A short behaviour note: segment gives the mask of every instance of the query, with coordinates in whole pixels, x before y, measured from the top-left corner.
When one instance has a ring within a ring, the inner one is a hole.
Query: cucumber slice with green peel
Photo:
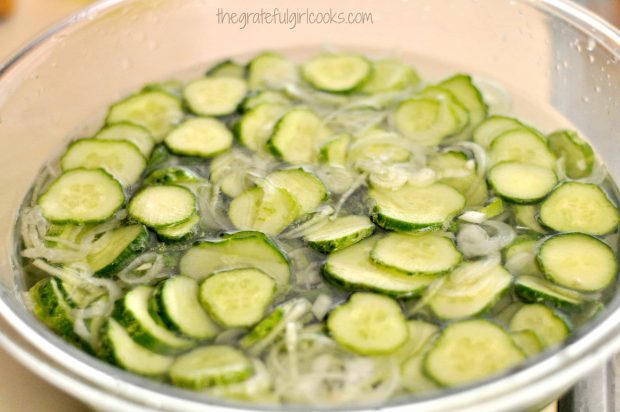
[[[72,282],[68,280],[61,281],[60,279],[57,279],[56,286],[65,303],[71,308],[77,308],[82,309],[87,307],[102,297],[106,294],[106,289],[89,283],[77,282]]]
[[[454,140],[464,140],[469,139],[474,128],[484,120],[488,112],[488,108],[483,98],[481,93],[474,84],[470,76],[462,74],[458,74],[441,82],[439,86],[449,90],[468,111],[470,120],[468,126],[455,137]]]
[[[446,152],[437,153],[430,157],[428,162],[428,166],[435,171],[439,178],[437,182],[445,184],[455,189],[465,197],[467,207],[479,207],[485,204],[488,200],[488,188],[485,179],[477,174],[475,162],[468,157],[464,152],[458,151],[444,151]]]
[[[248,82],[250,90],[265,89],[279,89],[289,84],[293,84],[299,82],[299,70],[296,64],[282,56],[276,53],[270,52],[265,52],[255,57],[248,65]]]
[[[504,207],[504,203],[500,197],[494,197],[489,199],[486,205],[479,207],[477,211],[484,214],[487,219],[491,219],[500,215],[504,212],[505,208]]]
[[[209,68],[205,74],[205,76],[213,78],[225,77],[229,77],[242,79],[245,78],[246,72],[246,67],[232,60],[228,59],[220,62]]]
[[[162,377],[168,372],[174,361],[173,357],[163,355],[155,353],[136,343],[125,329],[117,322],[110,317],[104,324],[100,333],[100,337],[101,341],[100,346],[99,356],[109,362],[129,371],[145,376],[156,377]]]
[[[351,215],[349,216],[339,217],[314,230],[312,230],[303,237],[311,248],[323,253],[327,253],[343,249],[360,241],[372,235],[375,229],[374,225],[367,216],[361,216]]]
[[[146,166],[146,160],[136,146],[128,141],[95,139],[81,139],[71,143],[61,159],[61,166],[63,171],[71,170],[80,168],[93,169],[103,169],[115,177],[119,182],[125,186],[130,186],[138,180]]]
[[[272,134],[277,121],[285,114],[288,109],[285,105],[270,103],[263,103],[254,107],[243,115],[235,126],[235,135],[242,145],[254,151],[265,151],[267,142]]]
[[[453,240],[439,233],[407,234],[390,233],[376,243],[370,254],[371,259],[374,263],[405,272],[410,275],[431,274],[441,274],[450,271],[461,262],[462,255],[458,250]]]
[[[208,387],[244,381],[252,375],[254,371],[251,360],[236,348],[224,345],[215,345],[211,346],[200,347],[178,357],[171,366],[169,374],[172,383],[177,386],[196,390],[200,390]]]
[[[596,235],[603,235],[616,230],[620,219],[617,207],[613,204],[603,190],[598,185],[574,182],[566,182],[556,188],[541,205],[539,215],[540,222],[545,226],[556,231],[569,232],[581,232]]]
[[[327,320],[327,328],[334,340],[344,347],[356,353],[364,355],[383,355],[393,353],[406,342],[409,333],[406,321],[398,303],[391,298],[380,295],[368,293],[355,293],[350,298],[348,302],[339,306],[330,313]]]
[[[134,144],[140,151],[145,158],[149,157],[154,147],[155,143],[150,133],[146,128],[127,122],[122,122],[103,127],[94,137],[95,139],[110,140],[124,140]]]
[[[564,233],[552,236],[541,244],[537,257],[538,263],[545,276],[557,284],[568,288],[586,292],[602,290],[608,286],[615,280],[618,269],[617,259],[612,249],[604,242],[590,235],[579,233]]]
[[[521,275],[515,281],[515,293],[522,299],[527,302],[535,302],[546,303],[557,308],[572,311],[576,311],[583,307],[585,301],[583,296],[579,293],[556,285],[540,277],[525,275]]]
[[[525,127],[520,121],[514,118],[500,115],[495,115],[487,118],[476,127],[473,132],[473,141],[484,148],[488,148],[491,145],[495,138],[506,132]]]
[[[595,161],[595,156],[591,146],[574,131],[568,130],[560,130],[553,133],[548,136],[548,143],[549,147],[556,157],[564,160],[564,166],[567,176],[572,179],[577,179],[589,176],[592,172]]]
[[[232,146],[233,140],[233,135],[223,123],[216,119],[212,118],[192,118],[183,122],[167,135],[164,142],[168,149],[175,154],[208,158],[213,157],[227,150]]]
[[[512,332],[511,335],[513,340],[518,347],[528,356],[533,356],[541,352],[544,348],[544,347],[540,339],[536,333],[530,330],[521,330],[523,331]]]
[[[254,268],[247,268],[243,269],[235,269],[216,273],[204,280],[200,285],[200,301],[213,319],[222,326],[228,328],[253,326],[263,318],[267,307],[271,304],[276,290],[276,283],[271,277],[261,270]]]
[[[231,221],[236,228],[242,230],[257,230],[272,235],[277,235],[294,221],[300,214],[300,209],[299,205],[287,190],[270,187],[256,187],[245,192],[234,199],[230,204],[228,214]]]
[[[324,125],[322,120],[313,112],[308,109],[300,108],[291,110],[282,117],[275,125],[274,131],[267,144],[272,153],[277,157],[291,164],[305,164],[314,163],[317,159],[320,145],[329,137],[330,133],[329,129]]]
[[[127,332],[135,342],[145,348],[157,353],[166,355],[178,353],[187,350],[195,345],[194,340],[179,337],[179,336],[158,324],[152,317],[148,309],[149,300],[154,289],[153,287],[145,286],[138,286],[127,292],[123,298],[117,302],[112,316]]]
[[[479,380],[494,375],[517,365],[525,359],[523,352],[516,346],[511,337],[503,328],[488,320],[467,320],[449,324],[441,333],[439,337],[424,359],[424,372],[442,386],[456,386]]]
[[[182,108],[181,100],[177,97],[169,93],[158,90],[152,90],[133,95],[111,106],[106,119],[106,125],[124,122],[132,123],[146,128],[151,134],[156,143],[161,142],[166,135],[171,131],[173,127],[181,121],[185,115]]]
[[[141,225],[131,225],[127,226],[122,226],[107,233],[94,242],[92,250],[85,259],[95,276],[104,277],[109,277],[114,275],[130,263],[135,258],[140,254],[145,251],[149,244],[150,239],[147,229]]]
[[[149,83],[144,86],[141,91],[146,92],[157,91],[167,93],[171,95],[181,97],[181,93],[184,86],[183,82],[175,79],[172,79],[154,83]]]
[[[157,230],[157,235],[159,239],[165,242],[173,242],[186,240],[190,238],[196,234],[200,220],[200,215],[196,212],[189,220],[183,223],[176,225],[162,228]]]
[[[418,96],[427,98],[431,98],[447,102],[449,105],[457,120],[457,125],[454,133],[461,131],[469,124],[469,112],[461,102],[456,98],[452,92],[445,88],[440,86],[428,86],[418,93]]]
[[[200,116],[222,116],[234,113],[246,94],[248,89],[247,83],[244,79],[233,77],[206,77],[189,83],[183,90],[183,96],[191,112]]]
[[[403,388],[412,393],[421,394],[435,391],[440,389],[439,385],[427,376],[424,372],[424,360],[426,353],[420,353],[412,356],[405,360],[401,367],[401,381]]]
[[[340,167],[344,167],[347,163],[347,152],[352,139],[350,135],[346,133],[341,133],[323,145],[320,151],[320,161],[331,166]]]
[[[210,168],[210,179],[213,184],[220,187],[221,191],[226,195],[232,198],[236,197],[255,186],[255,182],[251,178],[248,173],[252,166],[252,159],[233,149],[234,150],[218,156],[211,161]]]
[[[488,173],[488,179],[495,192],[504,198],[515,203],[519,203],[528,204],[535,203],[542,199],[554,188],[557,183],[557,178],[554,172],[548,168],[526,163],[511,161],[497,163]]]
[[[410,357],[418,354],[428,347],[428,345],[432,339],[439,331],[439,327],[434,324],[420,320],[414,320],[407,320],[408,333],[408,337],[404,344],[397,349],[391,356],[401,363],[402,363]]]
[[[219,332],[219,328],[211,319],[202,307],[199,300],[199,286],[195,279],[184,276],[175,276],[160,283],[155,289],[149,301],[149,309],[154,318],[161,321],[166,328],[192,339],[201,340],[208,340],[214,338]]]
[[[324,91],[335,93],[345,93],[350,92],[360,87],[371,77],[372,69],[371,63],[365,58],[359,55],[345,54],[328,54],[315,57],[302,66],[302,72],[303,78],[315,88]]]
[[[407,184],[396,190],[370,189],[369,196],[373,203],[372,218],[375,223],[387,230],[411,231],[440,229],[465,207],[465,198],[457,191],[451,187],[440,183],[436,183],[425,187],[419,187]]]
[[[146,177],[143,183],[144,186],[151,185],[181,185],[185,183],[196,183],[204,180],[198,175],[189,169],[175,166],[155,170]]]
[[[361,92],[369,94],[373,94],[397,91],[417,87],[421,81],[419,76],[415,70],[398,59],[383,59],[372,62],[372,71],[369,78],[365,82],[361,88]]]
[[[270,173],[266,178],[266,184],[272,185],[276,188],[286,190],[293,198],[299,206],[299,214],[301,215],[309,213],[313,211],[324,201],[328,199],[328,193],[326,188],[322,181],[315,175],[301,168],[295,169],[283,169]]]
[[[370,253],[378,239],[377,237],[372,237],[333,253],[328,256],[322,271],[324,277],[329,281],[347,290],[367,290],[384,294],[399,298],[405,298],[419,296],[437,277],[433,275],[423,275],[411,276],[402,272],[373,264],[370,258]]]
[[[212,241],[204,241],[187,250],[180,260],[179,269],[181,274],[200,280],[205,278],[215,272],[228,269],[251,267],[258,268],[273,278],[278,285],[280,291],[288,285],[291,273],[287,258],[277,245],[264,234],[259,232],[238,232],[229,235],[222,240]]]
[[[493,165],[506,161],[513,161],[527,163],[547,168],[553,170],[556,165],[556,158],[548,148],[544,137],[532,129],[527,128],[515,129],[517,130],[508,131],[495,138],[491,145],[489,154]]]
[[[393,115],[393,120],[395,127],[402,135],[416,143],[425,146],[435,146],[448,136],[459,131],[460,124],[460,120],[450,104],[447,102],[432,98],[415,97],[400,103]]]
[[[43,216],[52,223],[64,224],[69,223],[81,224],[98,223],[103,222],[112,217],[122,206],[125,201],[125,196],[119,182],[113,177],[102,169],[73,169],[62,174],[55,180],[37,202],[41,208]]]
[[[498,264],[489,264],[486,260],[463,263],[448,275],[444,283],[429,301],[429,307],[436,316],[442,319],[460,319],[477,315],[493,307],[512,284],[512,277],[508,271]]]
[[[365,160],[378,161],[382,163],[399,163],[406,162],[411,156],[410,143],[398,134],[378,129],[366,132],[366,133],[350,145],[346,156],[347,162],[354,165],[358,165]]]
[[[528,304],[524,305],[515,313],[510,322],[510,330],[514,332],[528,330],[534,332],[538,337],[545,348],[551,347],[560,343],[570,334],[570,327],[566,321],[556,312],[544,305],[536,303],[534,304]]]
[[[506,267],[514,276],[527,275],[538,275],[543,276],[536,261],[536,257],[539,245],[539,236],[534,233],[530,232],[517,236],[510,245],[508,245],[503,253]]]
[[[257,92],[253,92],[246,97],[241,104],[241,108],[244,113],[258,106],[263,104],[267,104],[278,105],[286,107],[291,105],[291,101],[286,95],[281,92],[272,90],[262,90]]]
[[[138,221],[150,227],[157,229],[178,225],[188,221],[196,212],[196,200],[194,194],[188,189],[184,187],[176,185],[152,185],[144,188],[134,195],[129,203],[128,208],[129,215]]]
[[[537,219],[538,213],[538,207],[533,205],[512,205],[512,209],[514,213],[517,226],[521,226],[537,233],[544,234],[547,232],[540,224]]]

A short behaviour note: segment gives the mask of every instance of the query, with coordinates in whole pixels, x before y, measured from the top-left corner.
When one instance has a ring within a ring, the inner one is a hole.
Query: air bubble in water
[[[596,47],[596,42],[593,38],[589,38],[587,42],[587,44],[586,49],[589,51],[593,51]]]
[[[594,63],[595,62],[595,58],[593,54],[592,56],[591,54],[588,56],[590,63]]]
[[[585,96],[583,98],[582,96],[582,100],[584,103],[588,103],[590,101],[589,97]]]

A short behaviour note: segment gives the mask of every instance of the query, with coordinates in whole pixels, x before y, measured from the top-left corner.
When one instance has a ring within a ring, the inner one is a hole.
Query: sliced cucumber
[[[455,140],[463,140],[469,138],[474,128],[484,120],[488,112],[488,108],[480,92],[474,84],[470,76],[462,74],[459,74],[445,80],[438,85],[449,90],[465,107],[469,113],[470,121],[467,127],[456,136]]]
[[[113,319],[108,319],[104,324],[100,333],[101,341],[99,355],[104,359],[126,370],[146,376],[155,377],[160,377],[166,374],[172,365],[174,360],[173,357],[157,354],[136,343],[125,329],[117,322]]]
[[[208,69],[205,75],[209,77],[215,78],[224,77],[230,77],[242,79],[246,76],[246,68],[245,66],[231,60],[227,59],[220,62]]]
[[[220,345],[214,345],[197,348],[178,357],[171,366],[169,374],[172,384],[191,389],[198,390],[217,385],[224,385],[245,380],[253,374],[253,368],[251,360],[240,351],[230,346]]]
[[[341,133],[327,142],[320,150],[320,160],[328,165],[338,167],[344,167],[347,162],[347,153],[351,140],[351,136],[346,133]]]
[[[148,303],[151,295],[154,289],[148,286],[139,286],[127,292],[122,299],[118,301],[112,316],[119,324],[123,326],[134,341],[145,348],[160,354],[174,354],[188,349],[194,346],[194,341],[189,339],[182,338],[155,322],[148,310]]]
[[[494,197],[489,199],[486,205],[479,207],[477,211],[485,216],[486,219],[491,219],[500,215],[504,212],[505,208],[504,207],[504,203],[500,197]]]
[[[466,199],[466,207],[479,207],[485,204],[488,200],[488,189],[485,179],[479,176],[476,172],[476,166],[474,161],[469,158],[467,154],[461,151],[451,150],[434,154],[428,161],[428,166],[435,171],[439,178],[438,182],[443,183],[459,191]]]
[[[248,65],[248,82],[250,89],[254,90],[259,89],[280,89],[287,85],[299,82],[299,70],[295,63],[278,54],[271,52],[266,52],[255,57]]]
[[[363,355],[381,355],[393,353],[404,344],[408,337],[408,327],[400,306],[392,298],[370,293],[354,293],[347,303],[341,305],[331,312],[327,320],[327,329],[332,336],[341,346]]]
[[[78,281],[71,281],[74,279],[66,279],[62,281],[57,278],[56,286],[66,304],[71,308],[78,308],[82,309],[86,308],[99,299],[104,297],[107,291],[103,288],[90,283],[86,283]]]
[[[368,217],[351,215],[337,218],[314,230],[312,230],[303,237],[310,247],[323,253],[327,253],[339,250],[354,244],[370,236],[374,232],[375,227]]]
[[[246,94],[248,89],[246,81],[244,79],[233,77],[206,77],[189,83],[183,90],[183,96],[190,110],[195,114],[202,116],[222,116],[234,113]]]
[[[323,268],[323,275],[329,281],[346,289],[374,291],[399,298],[406,298],[420,295],[437,277],[432,275],[425,275],[411,276],[399,271],[378,266],[372,263],[369,256],[378,238],[372,237],[329,255]]]
[[[153,185],[148,186],[136,193],[129,203],[128,208],[129,214],[136,220],[156,229],[177,225],[188,221],[196,212],[196,202],[194,194],[188,189],[184,187],[176,185]]]
[[[365,58],[359,55],[343,54],[328,54],[318,56],[305,63],[302,68],[302,73],[305,80],[317,89],[329,92],[338,93],[350,92],[358,88],[371,77],[372,67],[369,61]]]
[[[158,91],[167,93],[171,95],[181,97],[181,93],[184,86],[182,82],[178,80],[174,79],[170,79],[159,82],[153,83],[149,83],[144,86],[141,91],[143,92]]]
[[[451,91],[443,87],[434,85],[436,86],[428,86],[418,93],[418,96],[428,98],[432,98],[437,100],[446,102],[456,118],[457,124],[453,133],[457,133],[463,130],[469,123],[469,112],[459,100],[455,96]]]
[[[250,177],[248,173],[253,166],[251,158],[234,149],[224,154],[218,156],[211,161],[210,168],[210,181],[219,186],[224,194],[232,198],[239,196],[245,191],[255,186],[255,182]]]
[[[274,131],[268,142],[268,146],[274,155],[289,163],[294,164],[314,163],[317,159],[318,149],[323,142],[328,138],[330,132],[319,117],[315,113],[308,109],[299,108],[291,110],[282,117],[275,126]]]
[[[424,352],[410,357],[401,365],[401,378],[402,386],[409,392],[417,394],[422,394],[438,390],[441,388],[437,384],[424,373],[424,360],[426,353]]]
[[[263,318],[267,307],[271,304],[276,289],[276,285],[273,279],[262,271],[255,268],[247,268],[243,269],[235,269],[216,273],[204,280],[200,286],[200,300],[213,319],[225,328],[246,327],[254,325]]]
[[[275,105],[286,106],[291,106],[291,101],[286,95],[281,92],[272,90],[262,90],[253,92],[247,96],[241,104],[242,111],[246,112],[258,106],[266,103]]]
[[[393,119],[396,129],[406,137],[419,144],[425,146],[433,146],[438,144],[446,137],[458,131],[460,126],[460,120],[448,102],[432,98],[411,98],[401,103],[396,110]]]
[[[407,140],[401,137],[400,135],[379,129],[374,129],[365,133],[349,146],[348,152],[346,156],[348,163],[355,165],[359,165],[363,160],[378,161],[385,163],[398,163],[405,162],[411,157],[410,144]]]
[[[203,279],[215,272],[227,269],[250,267],[258,268],[273,278],[276,282],[280,290],[287,286],[290,278],[290,270],[288,261],[282,250],[265,235],[259,232],[237,232],[217,241],[204,241],[189,249],[182,257],[179,264],[180,273],[197,279]]]
[[[554,187],[557,183],[557,177],[551,169],[533,164],[511,161],[497,163],[488,173],[488,179],[495,192],[506,199],[516,203],[523,203],[528,204],[537,202],[546,196]]]
[[[498,325],[486,320],[468,320],[450,324],[442,332],[424,359],[424,367],[426,374],[443,386],[456,386],[479,380],[496,374],[515,366],[523,361],[525,357],[521,350],[515,345],[510,335]]]
[[[526,304],[515,313],[510,322],[510,330],[514,332],[529,330],[534,332],[539,338],[544,347],[550,347],[560,343],[570,334],[570,328],[566,321],[550,308],[541,304]]]
[[[214,338],[220,330],[209,317],[199,302],[199,286],[195,279],[184,276],[175,276],[160,283],[153,292],[149,304],[149,309],[156,320],[161,320],[164,326],[187,337],[198,340],[206,340]]]
[[[169,93],[157,90],[143,92],[129,97],[111,106],[106,119],[107,125],[124,122],[129,122],[144,127],[149,131],[156,142],[161,142],[166,135],[171,131],[173,127],[183,119],[184,115],[180,99]]]
[[[462,256],[451,239],[439,233],[407,234],[391,233],[379,240],[375,245],[370,255],[371,259],[374,263],[405,272],[412,275],[429,274],[440,274],[450,271],[461,262]]]
[[[233,135],[223,123],[216,119],[212,118],[193,118],[185,121],[174,129],[165,139],[164,141],[169,150],[176,154],[202,157],[207,158],[213,157],[229,149],[232,145],[233,139]]]
[[[61,159],[61,166],[63,171],[71,170],[79,168],[94,169],[100,168],[105,170],[119,180],[124,186],[128,186],[136,182],[139,178],[146,165],[146,160],[136,146],[128,141],[118,140],[86,139],[81,139],[71,143]]]
[[[243,115],[235,126],[235,135],[244,146],[254,151],[264,151],[266,148],[266,144],[273,132],[274,127],[277,122],[286,112],[289,109],[284,105],[272,103],[263,103],[254,107]]]
[[[149,157],[154,147],[154,141],[150,133],[146,128],[127,122],[122,122],[103,127],[94,137],[95,139],[110,140],[124,140],[134,144],[140,151],[145,158]]]
[[[531,205],[513,205],[512,207],[514,212],[516,223],[517,225],[528,229],[537,233],[543,234],[547,232],[540,224],[537,219],[538,214],[538,210],[537,206]]]
[[[549,238],[541,245],[537,257],[538,262],[542,270],[549,279],[562,286],[581,291],[596,291],[606,288],[615,280],[618,269],[617,259],[612,249],[604,242],[592,236],[579,233],[567,233],[555,235]]]
[[[404,344],[397,349],[392,356],[401,363],[411,357],[420,353],[427,347],[429,343],[439,330],[438,326],[434,324],[420,320],[414,320],[407,320],[408,333],[408,337]]]
[[[540,277],[525,275],[521,275],[515,281],[515,291],[517,295],[525,301],[530,302],[536,302],[547,303],[553,306],[571,311],[577,310],[581,308],[585,302],[583,296],[575,291],[558,286],[551,283]]]
[[[536,255],[538,251],[539,243],[539,235],[529,232],[524,234],[517,236],[513,242],[507,247],[503,253],[506,267],[514,276],[525,275],[542,275],[536,261]]]
[[[495,115],[487,118],[474,129],[473,134],[473,141],[484,148],[487,148],[491,145],[495,138],[506,132],[525,127],[522,123],[515,118],[497,115]]]
[[[315,175],[301,168],[294,169],[284,169],[273,172],[267,176],[266,180],[268,184],[280,189],[286,190],[293,198],[299,206],[299,214],[302,215],[313,211],[324,201],[328,199],[328,193],[326,188],[322,181]]]
[[[556,159],[548,148],[544,137],[534,130],[527,128],[515,129],[517,130],[508,131],[495,138],[490,147],[490,157],[493,165],[505,161],[513,161],[527,163],[550,169],[555,169]]]
[[[125,196],[119,182],[102,169],[74,169],[64,173],[56,179],[38,200],[38,204],[41,208],[43,216],[51,222],[61,224],[68,223],[83,224],[103,222],[113,216],[115,212],[121,208],[125,200]]]
[[[487,261],[478,261],[464,263],[448,275],[447,279],[430,300],[429,306],[435,315],[442,319],[459,319],[477,315],[494,306],[508,289],[512,282],[512,276],[500,265],[490,265]]]
[[[595,185],[575,182],[567,182],[557,187],[541,205],[539,217],[542,224],[556,231],[571,232],[582,232],[594,235],[603,235],[616,230],[620,220],[620,216],[616,207],[601,188]]]
[[[234,199],[230,204],[228,214],[231,221],[236,228],[242,230],[257,230],[272,235],[276,235],[289,225],[300,215],[299,210],[299,205],[287,190],[270,187],[256,187],[245,192]]]
[[[129,264],[132,260],[140,254],[145,251],[149,243],[149,235],[147,229],[141,225],[131,225],[127,226],[122,226],[107,233],[94,242],[92,250],[87,257],[87,263],[95,276],[108,277],[112,276]]]
[[[200,215],[196,212],[190,219],[185,222],[172,226],[162,228],[157,230],[157,235],[159,239],[165,242],[170,242],[183,241],[188,239],[195,235],[197,231],[200,220]]]
[[[361,89],[362,93],[374,94],[402,90],[416,87],[420,82],[419,76],[413,68],[396,59],[384,59],[372,62],[372,73]]]
[[[444,184],[436,183],[425,187],[419,187],[409,184],[404,185],[399,189],[393,191],[374,188],[370,190],[369,195],[373,202],[372,218],[375,223],[387,230],[411,231],[440,229],[465,207],[465,198],[457,191],[451,187]]]
[[[548,136],[548,143],[551,150],[558,158],[563,158],[565,170],[568,177],[574,179],[582,178],[591,175],[595,161],[595,156],[593,150],[587,142],[580,138],[577,132],[569,130],[561,130],[553,133]]]
[[[518,347],[528,356],[532,356],[537,354],[542,351],[544,347],[540,339],[536,333],[530,330],[521,330],[523,331],[512,332],[511,335],[513,340]]]
[[[199,182],[203,179],[190,169],[175,166],[156,170],[149,174],[144,180],[143,185],[161,185],[176,184],[181,185],[186,183],[190,184]]]

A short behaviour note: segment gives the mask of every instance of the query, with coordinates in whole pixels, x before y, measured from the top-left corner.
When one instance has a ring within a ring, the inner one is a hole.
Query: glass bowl
[[[234,21],[231,13],[261,12],[261,6],[242,0],[109,0],[96,3],[45,33],[0,67],[0,232],[0,312],[13,329],[0,333],[0,343],[20,361],[56,385],[99,409],[134,411],[154,410],[177,411],[261,409],[213,399],[135,376],[104,363],[65,343],[39,323],[25,306],[24,279],[16,263],[14,231],[19,205],[42,165],[54,156],[68,138],[87,135],[101,126],[107,105],[148,82],[198,74],[211,62],[229,56],[244,56],[266,49],[287,51],[298,59],[323,46],[401,57],[416,66],[424,77],[432,79],[460,70],[493,80],[484,83],[492,90],[500,83],[512,98],[513,112],[544,131],[564,126],[577,128],[590,139],[616,181],[620,181],[620,144],[615,125],[620,116],[620,34],[605,22],[576,5],[564,0],[389,0],[328,0],[302,1],[268,0],[261,2],[263,11],[278,10],[285,19],[296,13],[308,12],[347,13],[371,13],[373,22],[347,24],[308,22],[305,18],[276,22]],[[514,372],[475,384],[417,398],[400,398],[385,406],[385,410],[448,411],[496,411],[527,410],[544,406],[620,348],[620,295],[615,297],[600,315],[557,348],[527,362]],[[287,410],[308,410],[289,406]]]

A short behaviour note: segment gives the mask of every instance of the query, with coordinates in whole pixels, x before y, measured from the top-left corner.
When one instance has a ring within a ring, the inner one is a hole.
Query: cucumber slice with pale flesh
[[[420,82],[420,78],[414,69],[397,59],[383,59],[372,62],[372,73],[361,89],[363,93],[373,94],[389,92],[407,89],[416,87]]]
[[[596,185],[576,182],[567,182],[556,188],[541,205],[539,215],[540,223],[554,230],[564,232],[581,232],[596,235],[604,235],[617,229],[620,218],[617,208],[610,200],[603,190]]]
[[[150,133],[146,128],[127,122],[122,122],[103,127],[94,137],[95,139],[112,140],[125,140],[135,145],[140,151],[145,158],[149,157],[154,147],[154,141]]]
[[[263,104],[278,105],[286,107],[291,105],[291,100],[283,93],[278,91],[270,90],[262,90],[257,92],[256,91],[247,96],[241,104],[242,111],[246,112],[258,106]]]
[[[235,134],[242,145],[254,151],[260,152],[265,151],[267,142],[272,134],[277,121],[285,114],[288,109],[285,105],[270,103],[263,103],[251,109],[243,115],[235,126]]]
[[[529,330],[533,332],[537,335],[544,347],[550,347],[560,343],[570,334],[570,328],[566,321],[557,313],[545,305],[534,303],[536,304],[528,304],[524,305],[515,313],[510,322],[510,330],[514,332]]]
[[[436,183],[429,186],[421,187],[407,184],[396,190],[370,189],[369,196],[374,203],[372,218],[375,223],[387,230],[412,231],[440,229],[465,207],[465,198],[457,191],[451,187],[444,184]]]
[[[315,210],[321,203],[327,199],[328,193],[322,181],[315,175],[300,168],[296,169],[284,169],[273,172],[266,177],[266,184],[271,185],[279,189],[282,189],[288,192],[299,206],[299,214],[301,215],[309,213]]]
[[[418,93],[418,96],[427,98],[431,98],[446,102],[456,118],[457,124],[453,133],[457,133],[463,130],[468,125],[470,120],[468,111],[459,100],[455,97],[453,93],[447,89],[440,86],[428,86]]]
[[[503,254],[505,262],[505,266],[514,276],[527,275],[542,275],[536,261],[536,255],[538,251],[540,240],[538,234],[530,232],[517,236],[513,242],[504,250]]]
[[[438,85],[448,90],[461,102],[468,111],[470,120],[468,126],[457,135],[453,140],[464,140],[469,138],[474,128],[484,120],[488,112],[488,108],[483,98],[481,93],[474,84],[470,75],[458,74],[442,82]]]
[[[194,194],[188,189],[184,187],[176,185],[154,185],[146,187],[137,193],[130,201],[128,207],[128,212],[132,217],[148,226],[158,229],[181,224],[188,221],[196,212],[196,200]]]
[[[330,133],[329,129],[324,125],[322,120],[313,112],[308,109],[301,108],[294,109],[285,114],[275,125],[273,133],[268,142],[268,145],[272,153],[277,157],[291,164],[308,164],[313,163],[317,160],[320,145],[329,137]]]
[[[368,290],[400,298],[406,298],[420,295],[437,277],[433,275],[422,275],[412,276],[399,271],[376,265],[370,260],[370,253],[377,241],[377,237],[372,237],[333,253],[329,255],[323,268],[323,276],[329,281],[346,289],[359,290]]]
[[[552,152],[559,158],[564,160],[564,166],[567,176],[572,179],[577,179],[589,176],[592,172],[595,161],[595,156],[593,151],[589,144],[581,138],[575,131],[567,130],[560,130],[553,133],[548,136],[548,145]]]
[[[420,320],[415,319],[407,321],[408,332],[408,337],[404,344],[399,347],[391,356],[393,357],[401,363],[409,358],[422,352],[426,349],[433,338],[439,332],[439,327],[435,324]]]
[[[215,345],[197,348],[178,357],[170,367],[169,376],[174,385],[196,390],[218,385],[224,385],[244,381],[252,375],[254,370],[251,360],[236,348],[224,345]]]
[[[263,318],[267,307],[272,301],[276,288],[275,280],[257,268],[246,268],[244,269],[235,269],[216,273],[204,280],[200,286],[200,300],[213,319],[221,325],[228,328],[252,326]]]
[[[520,121],[515,118],[497,115],[495,115],[487,118],[476,127],[473,132],[473,141],[486,149],[491,145],[495,138],[506,132],[525,127]]]
[[[233,136],[223,123],[216,119],[212,118],[193,118],[187,120],[179,125],[166,137],[164,141],[169,150],[175,154],[208,158],[213,157],[227,150],[231,147],[233,140]]]
[[[370,76],[372,72],[372,67],[369,61],[365,58],[358,55],[344,54],[329,54],[315,57],[303,65],[302,72],[304,79],[314,87],[320,90],[336,93],[349,92],[354,90],[362,85]]]
[[[182,241],[187,239],[196,234],[200,220],[200,215],[196,212],[190,219],[185,222],[181,223],[177,225],[165,227],[157,230],[157,237],[165,242],[169,242]]]
[[[412,393],[418,394],[422,394],[438,390],[440,389],[439,385],[424,373],[424,360],[426,353],[424,353],[413,355],[403,362],[401,369],[401,381],[403,388]]]
[[[517,226],[520,226],[537,233],[543,234],[547,232],[540,224],[537,219],[538,213],[538,207],[534,205],[514,205],[512,206]]]
[[[579,310],[585,303],[584,297],[579,293],[572,290],[561,287],[550,282],[541,277],[526,275],[521,275],[515,281],[515,293],[522,299],[527,302],[535,302],[545,303],[558,308],[572,311]]]
[[[140,225],[131,225],[127,226],[122,226],[107,233],[94,242],[92,250],[88,255],[86,260],[90,268],[95,276],[106,277],[114,275],[130,263],[133,259],[146,250],[150,240],[148,232],[144,226]]]
[[[407,234],[390,233],[377,242],[370,254],[371,260],[375,263],[413,275],[426,274],[440,274],[450,271],[461,262],[462,254],[458,251],[454,242],[449,238],[439,233]]]
[[[506,199],[516,203],[524,203],[528,204],[537,202],[546,196],[554,187],[557,183],[557,178],[554,172],[550,169],[532,164],[511,161],[497,163],[488,173],[488,179],[495,192]]]
[[[378,161],[385,164],[406,162],[411,156],[410,143],[398,134],[378,129],[374,129],[365,133],[352,143],[349,147],[346,157],[347,162],[355,166],[359,166],[362,162],[367,161],[375,162]]]
[[[183,96],[190,110],[195,114],[202,116],[222,116],[230,114],[236,111],[239,104],[245,96],[248,89],[246,81],[244,79],[233,77],[206,77],[189,83],[183,90]]]
[[[511,337],[504,329],[492,322],[485,320],[468,320],[449,324],[441,333],[439,337],[424,359],[424,367],[426,374],[443,386],[456,386],[479,380],[500,373],[517,365],[525,359],[523,352],[516,346]]]
[[[448,102],[432,98],[415,97],[400,103],[394,114],[393,121],[396,128],[402,135],[416,143],[425,146],[433,146],[439,144],[443,139],[459,130],[460,125],[460,121],[456,114]]]
[[[370,236],[376,228],[367,216],[359,216],[351,215],[336,218],[317,228],[310,231],[303,237],[310,247],[323,253],[327,253],[339,250],[354,244]]]
[[[566,233],[553,236],[544,241],[540,247],[537,258],[539,264],[546,277],[559,285],[572,289],[588,292],[601,290],[608,286],[615,280],[618,268],[617,259],[612,249],[604,242],[592,236],[579,233]]]
[[[146,177],[143,183],[144,186],[151,185],[162,185],[175,184],[179,185],[196,183],[202,181],[201,177],[191,170],[186,168],[174,166],[155,170]]]
[[[327,328],[332,337],[342,346],[362,355],[382,355],[392,353],[405,343],[409,332],[404,316],[398,303],[388,297],[367,293],[354,293],[347,303],[341,305],[331,312],[327,320]]]
[[[347,153],[351,140],[351,136],[346,133],[342,133],[333,138],[323,145],[320,151],[320,160],[328,165],[338,167],[344,167],[347,162]]]
[[[234,61],[228,59],[220,62],[216,64],[206,71],[206,76],[213,78],[224,77],[230,77],[242,79],[245,77],[246,71],[246,67]]]
[[[266,52],[255,57],[248,65],[248,83],[251,90],[262,89],[279,89],[286,85],[299,82],[299,70],[295,63],[278,54],[271,52]]]
[[[121,208],[125,200],[125,196],[119,182],[109,174],[101,169],[74,169],[64,173],[55,180],[37,202],[41,208],[43,216],[52,223],[62,224],[66,223],[85,224],[102,222],[112,217],[116,211]]]
[[[155,142],[161,142],[166,135],[171,131],[173,127],[181,121],[185,117],[180,99],[169,93],[157,90],[146,91],[129,97],[111,106],[106,119],[107,125],[125,122],[136,124],[145,128],[150,132]]]
[[[506,161],[513,161],[527,163],[554,170],[556,163],[556,158],[548,148],[544,136],[531,129],[523,128],[505,132],[501,135],[495,138],[490,147],[490,156],[492,164],[495,164]]]
[[[523,330],[510,333],[512,338],[516,345],[528,356],[532,356],[537,354],[543,350],[544,346],[540,339],[536,333],[530,330]]]

